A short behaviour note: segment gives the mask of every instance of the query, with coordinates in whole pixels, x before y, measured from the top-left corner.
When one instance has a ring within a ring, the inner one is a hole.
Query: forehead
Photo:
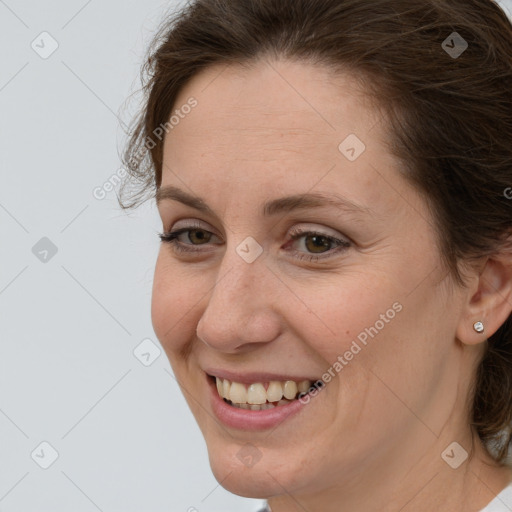
[[[199,135],[209,131],[211,135],[215,126],[222,126],[225,131],[218,134],[218,140],[226,136],[239,138],[258,137],[276,140],[276,144],[287,135],[325,140],[328,144],[348,130],[359,133],[363,138],[370,122],[373,127],[379,118],[375,110],[367,106],[368,98],[363,92],[355,77],[349,74],[336,73],[325,67],[305,62],[280,60],[280,61],[259,60],[245,65],[215,65],[196,75],[181,91],[175,103],[175,109],[186,103],[190,96],[194,96],[199,104],[189,122],[182,124],[192,128]],[[209,120],[208,125],[202,121],[206,116]]]
[[[383,189],[377,174],[395,172],[396,162],[386,149],[383,138],[387,131],[379,111],[374,109],[355,78],[349,74],[344,75],[320,66],[302,62],[261,60],[248,66],[230,65],[215,65],[198,74],[181,90],[173,109],[178,110],[193,97],[198,105],[170,131],[164,142],[164,163],[162,184],[180,185],[181,180],[188,186],[206,193],[238,194],[241,186],[252,186],[253,196],[261,186],[269,190],[303,193],[315,188],[324,191],[334,188],[356,202],[371,204],[381,200]],[[346,140],[360,144],[358,151],[364,150],[357,160],[349,161],[340,148]]]

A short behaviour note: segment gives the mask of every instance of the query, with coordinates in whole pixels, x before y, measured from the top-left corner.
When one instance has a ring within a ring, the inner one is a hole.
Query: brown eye
[[[210,233],[204,230],[196,229],[192,229],[194,230],[188,230],[188,239],[195,245],[199,245],[210,242],[211,237],[212,233]]]
[[[174,250],[178,252],[194,251],[197,246],[209,244],[212,237],[217,236],[201,227],[194,226],[190,226],[170,232],[159,234],[160,239],[164,242],[172,245]]]
[[[291,253],[301,260],[318,261],[343,252],[352,247],[352,243],[349,240],[341,239],[318,232],[312,231],[304,231],[300,229],[291,231],[291,239],[292,243],[287,245],[295,246]]]
[[[328,251],[331,247],[332,243],[328,237],[316,235],[307,235],[305,238],[305,246],[308,251],[312,253],[322,253]]]

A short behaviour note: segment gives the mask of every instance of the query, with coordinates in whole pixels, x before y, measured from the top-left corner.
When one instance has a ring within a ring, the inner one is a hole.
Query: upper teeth
[[[216,382],[218,392],[221,397],[239,404],[264,404],[267,402],[278,402],[283,398],[290,400],[295,399],[298,393],[307,392],[310,388],[312,383],[308,380],[299,382],[289,381],[279,382],[281,381],[270,381],[266,388],[264,383],[254,383],[247,386],[241,383],[228,381],[227,379],[221,379],[217,377]]]

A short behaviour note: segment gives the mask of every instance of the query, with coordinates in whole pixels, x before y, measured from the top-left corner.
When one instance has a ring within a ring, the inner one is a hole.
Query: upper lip
[[[234,382],[246,384],[259,383],[263,383],[273,381],[292,381],[299,382],[308,380],[309,381],[314,382],[319,379],[308,376],[302,375],[268,372],[257,372],[249,371],[243,372],[217,368],[209,368],[204,369],[203,371],[210,376],[216,377]]]

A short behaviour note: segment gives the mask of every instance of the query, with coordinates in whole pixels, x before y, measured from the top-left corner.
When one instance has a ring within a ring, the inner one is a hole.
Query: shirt
[[[512,511],[512,482],[495,497],[481,512],[508,512]]]
[[[505,488],[483,509],[479,512],[512,512],[512,483]],[[267,504],[267,506],[258,512],[271,512]]]

